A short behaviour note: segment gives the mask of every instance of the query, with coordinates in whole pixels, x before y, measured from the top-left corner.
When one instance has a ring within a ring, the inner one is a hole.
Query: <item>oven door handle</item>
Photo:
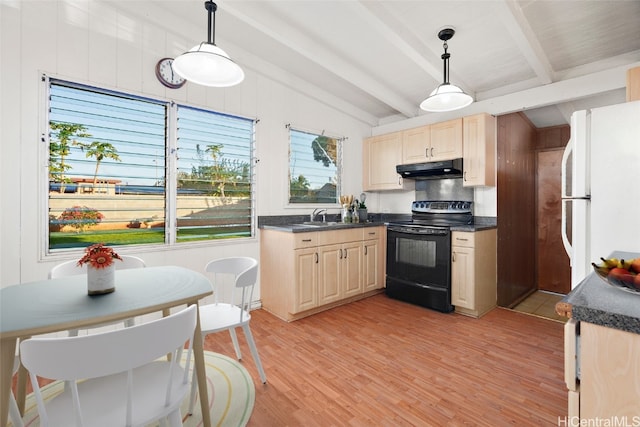
[[[409,227],[404,227],[388,226],[388,232],[394,232],[403,234],[422,235],[428,236],[429,235],[441,236],[445,236],[449,234],[449,229],[431,228],[436,231],[433,233],[426,233],[418,229],[414,229]]]

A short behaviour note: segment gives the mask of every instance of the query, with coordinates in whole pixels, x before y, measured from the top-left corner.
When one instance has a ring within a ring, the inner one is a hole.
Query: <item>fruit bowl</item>
[[[600,265],[593,264],[594,271],[598,277],[599,277],[606,283],[616,288],[632,293],[640,295],[640,280],[634,272],[620,267],[607,267],[606,262]]]

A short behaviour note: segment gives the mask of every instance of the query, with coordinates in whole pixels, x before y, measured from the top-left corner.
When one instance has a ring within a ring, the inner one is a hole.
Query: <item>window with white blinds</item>
[[[251,163],[254,141],[254,124],[252,120],[141,97],[58,80],[44,78],[48,91],[48,198],[47,211],[49,228],[47,252],[87,246],[99,242],[114,245],[170,244],[205,240],[249,237],[253,235],[252,172]]]
[[[178,158],[177,237],[178,241],[185,241],[202,238],[203,235],[211,239],[246,236],[251,236],[251,214],[252,210],[251,183],[252,178],[251,151],[253,140],[253,121],[238,118],[193,108],[178,106],[177,111]],[[203,200],[207,202],[205,206],[201,204]]]
[[[337,194],[340,187],[340,139],[303,131],[289,127],[289,204],[332,204],[337,203]]]

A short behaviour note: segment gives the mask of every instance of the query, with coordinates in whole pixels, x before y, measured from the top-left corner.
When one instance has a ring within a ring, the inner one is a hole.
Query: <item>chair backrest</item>
[[[71,260],[58,264],[51,269],[49,273],[49,279],[53,279],[63,277],[65,277],[87,273],[86,264],[82,266],[78,266],[77,261]],[[146,266],[144,261],[140,257],[125,255],[121,255],[122,261],[118,260],[114,261],[117,270],[136,268],[143,268]]]
[[[94,378],[128,372],[129,378],[127,385],[127,418],[136,410],[133,406],[131,387],[137,380],[131,377],[133,369],[140,367],[172,353],[170,373],[167,379],[166,397],[164,405],[168,405],[170,391],[174,389],[174,377],[171,373],[182,368],[179,365],[185,342],[189,341],[187,362],[181,380],[184,384],[188,384],[191,349],[197,318],[197,307],[192,305],[177,313],[157,320],[131,327],[92,335],[60,338],[33,338],[20,342],[20,356],[23,364],[29,372],[41,417],[46,416],[46,410],[42,396],[37,386],[37,376],[58,380],[71,381],[72,393],[77,417],[81,417],[81,395],[78,399],[77,380]]]
[[[205,267],[205,271],[214,274],[214,282],[213,280],[214,289],[217,285],[217,275],[230,275],[234,276],[234,283],[235,285],[231,294],[231,302],[238,305],[248,313],[251,309],[251,305],[253,290],[257,280],[258,268],[258,262],[254,258],[248,257],[229,257],[210,261]],[[235,299],[235,289],[241,289],[241,301],[239,304]],[[213,292],[217,302],[219,292]]]

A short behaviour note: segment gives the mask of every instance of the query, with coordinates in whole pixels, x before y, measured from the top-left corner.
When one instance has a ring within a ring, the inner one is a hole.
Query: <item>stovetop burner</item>
[[[414,201],[412,204],[412,213],[416,214],[425,213],[472,213],[472,206],[473,202],[467,201]]]
[[[472,208],[473,202],[467,201],[414,201],[412,204],[412,221],[397,223],[401,225],[424,226],[447,227],[455,225],[465,225],[473,223],[473,212]]]

